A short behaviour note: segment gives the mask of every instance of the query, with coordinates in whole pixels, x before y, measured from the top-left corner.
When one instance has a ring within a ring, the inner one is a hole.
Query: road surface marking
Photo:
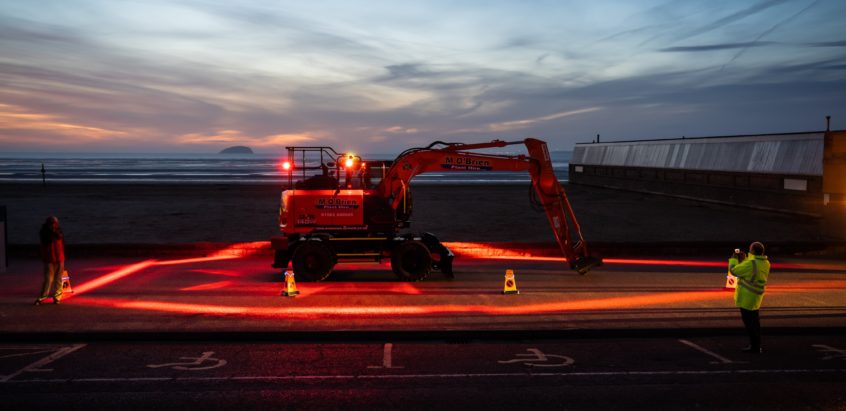
[[[55,348],[46,348],[42,345],[37,346],[6,346],[0,347],[0,352],[5,351],[20,351],[22,350],[26,352],[22,352],[9,354],[0,354],[0,359],[18,357],[31,356],[39,354],[51,353],[55,351]]]
[[[177,370],[186,370],[190,371],[205,370],[221,367],[227,364],[227,361],[222,359],[213,358],[214,353],[212,350],[207,352],[203,352],[200,357],[179,357],[183,360],[192,360],[194,361],[182,362],[177,362],[161,364],[150,364],[146,366],[149,368],[157,368],[168,367]],[[205,361],[216,362],[211,365],[205,366],[201,366]]]
[[[565,356],[553,354],[546,354],[535,348],[530,348],[526,350],[531,354],[515,354],[519,357],[528,357],[526,358],[519,358],[508,360],[501,360],[497,363],[504,364],[519,363],[521,362],[527,366],[534,367],[556,367],[569,366],[575,362],[572,358]],[[561,361],[559,363],[547,363],[551,357]]]
[[[842,359],[846,361],[846,350],[840,349],[826,345],[819,344],[815,344],[811,346],[817,348],[820,353],[830,354],[822,358],[822,360]]]
[[[381,366],[368,366],[368,368],[405,368],[402,366],[392,366],[392,347],[393,347],[392,343],[385,343],[383,350],[383,360]]]
[[[92,383],[105,382],[109,383],[120,382],[158,382],[165,381],[188,382],[219,381],[265,381],[350,380],[422,379],[441,378],[502,378],[525,377],[533,378],[540,377],[606,377],[695,376],[764,374],[823,374],[846,373],[846,368],[842,369],[753,369],[731,370],[698,370],[676,371],[622,371],[600,372],[553,372],[535,373],[531,372],[511,373],[470,373],[448,374],[412,374],[340,375],[291,375],[269,376],[233,376],[211,377],[171,377],[149,378],[138,377],[92,378],[40,379],[3,381],[10,384],[51,383]]]
[[[678,341],[698,351],[699,351],[719,360],[718,362],[712,361],[711,364],[724,364],[741,363],[739,362],[735,362],[722,356],[704,348],[690,341],[682,339],[679,339]]]
[[[88,344],[75,344],[75,345],[64,347],[41,359],[30,364],[11,374],[0,377],[0,383],[7,382],[25,372],[34,372],[53,371],[51,370],[41,368],[62,357],[80,349],[86,346]]]

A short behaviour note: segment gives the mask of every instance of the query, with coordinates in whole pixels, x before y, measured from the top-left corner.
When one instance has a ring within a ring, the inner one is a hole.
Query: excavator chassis
[[[380,263],[386,259],[390,261],[393,272],[401,281],[420,281],[427,277],[432,270],[439,271],[448,278],[454,278],[452,267],[454,254],[431,233],[409,234],[394,236],[367,236],[365,232],[362,236],[336,236],[326,233],[317,233],[305,235],[288,237],[274,237],[271,242],[275,251],[273,267],[284,269],[291,263],[299,279],[309,281],[321,281],[328,277],[337,263]]]

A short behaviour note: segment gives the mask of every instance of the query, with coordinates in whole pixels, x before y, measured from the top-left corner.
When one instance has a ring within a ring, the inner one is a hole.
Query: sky
[[[216,152],[232,145],[246,145],[261,153],[281,152],[288,145],[331,146],[341,151],[389,153],[434,142],[482,142],[494,139],[519,140],[530,136],[547,141],[552,149],[570,150],[575,142],[589,142],[599,134],[602,141],[812,131],[825,129],[825,115],[832,115],[832,129],[846,129],[846,0],[737,0],[437,1],[368,1],[46,0],[0,0],[0,151],[125,152]]]

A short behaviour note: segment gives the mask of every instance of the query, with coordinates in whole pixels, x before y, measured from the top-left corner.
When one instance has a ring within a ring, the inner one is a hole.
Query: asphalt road
[[[724,260],[681,259],[613,260],[584,277],[568,271],[560,261],[540,258],[461,259],[454,281],[437,275],[417,283],[396,282],[387,266],[341,265],[328,282],[299,284],[301,294],[295,298],[280,297],[280,277],[262,256],[210,257],[192,259],[94,259],[74,261],[74,292],[59,305],[32,306],[32,296],[39,284],[37,261],[16,261],[0,294],[0,403],[5,411],[41,407],[73,410],[272,409],[846,409],[846,271],[841,261],[776,259],[762,315],[765,353],[757,357],[739,352],[746,342],[730,292],[724,290]],[[503,270],[515,269],[521,294],[502,296]]]
[[[381,341],[314,343],[230,342],[150,343],[146,342],[42,344],[0,344],[0,402],[9,410],[49,407],[55,409],[158,409],[387,409],[719,409],[846,409],[846,336],[835,332],[818,335],[766,335],[764,355],[741,354],[742,337],[547,339],[516,341]]]
[[[732,301],[732,292],[724,290],[725,261],[669,260],[611,261],[583,277],[568,270],[562,262],[526,259],[463,259],[456,264],[456,277],[453,281],[436,274],[419,283],[397,282],[388,267],[380,265],[340,265],[327,282],[298,284],[300,295],[294,298],[280,296],[283,286],[279,272],[270,268],[266,257],[255,256],[220,259],[215,257],[181,260],[100,259],[74,260],[71,265],[74,293],[68,293],[60,306],[31,305],[41,281],[38,261],[14,263],[14,269],[5,274],[0,297],[0,342],[27,341],[29,336],[39,336],[38,341],[57,341],[58,335],[146,333],[281,333],[396,332],[585,330],[595,334],[604,330],[630,330],[633,334],[642,329],[669,329],[732,330],[740,328],[739,314]],[[764,328],[846,328],[846,270],[840,262],[794,261],[776,259],[761,316]],[[520,295],[502,295],[504,270],[511,268],[516,274]]]

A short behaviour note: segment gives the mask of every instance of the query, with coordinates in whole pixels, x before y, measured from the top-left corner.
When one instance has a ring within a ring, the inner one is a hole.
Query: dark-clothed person
[[[44,278],[41,293],[35,302],[37,306],[45,299],[49,297],[52,288],[53,292],[53,300],[54,304],[59,304],[62,296],[62,277],[65,262],[63,233],[59,225],[59,221],[57,217],[51,215],[42,226],[39,233],[40,245],[40,253],[42,258]]]
[[[734,294],[734,300],[741,313],[741,317],[748,335],[750,344],[744,351],[758,354],[762,353],[761,340],[761,330],[759,312],[770,270],[770,262],[765,254],[764,245],[759,242],[753,242],[749,248],[749,253],[741,263],[737,252],[729,260],[729,272],[738,278],[738,284]]]

